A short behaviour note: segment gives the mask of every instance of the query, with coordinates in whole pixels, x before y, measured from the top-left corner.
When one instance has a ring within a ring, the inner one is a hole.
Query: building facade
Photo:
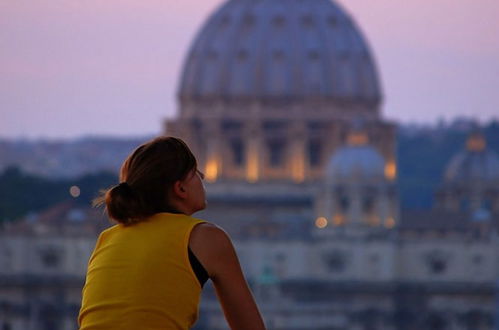
[[[209,207],[198,216],[222,226],[231,234],[246,274],[269,329],[400,330],[469,330],[494,329],[499,269],[499,240],[497,229],[499,217],[499,156],[487,148],[487,142],[479,131],[472,132],[463,151],[452,159],[435,195],[435,207],[431,210],[415,211],[401,210],[397,187],[396,125],[382,117],[382,93],[374,59],[365,39],[351,16],[330,0],[229,0],[210,17],[198,34],[186,59],[178,91],[179,117],[166,122],[164,133],[185,139],[199,159],[199,165],[206,175]],[[67,203],[2,229],[0,233],[0,323],[4,330],[76,330],[76,319],[87,261],[98,234],[109,223],[99,214]],[[227,329],[212,287],[208,285],[204,291],[197,329]]]

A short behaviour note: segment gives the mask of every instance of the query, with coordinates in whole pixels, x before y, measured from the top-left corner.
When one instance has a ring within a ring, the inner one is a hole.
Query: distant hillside
[[[96,196],[99,189],[117,183],[116,173],[122,162],[131,150],[147,139],[87,138],[70,141],[48,142],[11,141],[0,140],[0,221],[7,219],[14,219],[50,206],[69,198],[69,186],[78,185],[82,191],[77,201],[88,205],[91,199]],[[427,209],[432,206],[433,194],[435,190],[442,181],[444,171],[452,157],[463,150],[467,136],[473,125],[468,121],[458,122],[448,125],[438,125],[425,127],[410,125],[400,125],[398,132],[397,156],[398,160],[398,183],[401,196],[401,205],[403,209]],[[487,138],[489,147],[499,153],[499,122],[493,121],[483,126],[482,130]]]
[[[3,221],[9,221],[16,220],[31,213],[39,211],[64,201],[75,199],[76,203],[87,206],[91,205],[91,201],[98,195],[100,190],[111,186],[117,183],[118,179],[114,173],[103,172],[85,175],[77,178],[67,179],[56,179],[37,176],[25,173],[15,167],[10,167],[0,174],[0,226]],[[74,185],[72,197],[70,190]]]
[[[23,140],[0,140],[0,172],[9,167],[14,166],[29,174],[51,178],[70,178],[101,171],[117,172],[123,161],[131,150],[152,137],[134,138],[122,138],[88,137],[71,140],[47,141],[41,140],[37,141]]]

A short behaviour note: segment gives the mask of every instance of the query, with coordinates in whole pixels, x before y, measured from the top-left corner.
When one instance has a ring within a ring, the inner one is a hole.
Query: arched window
[[[268,142],[269,156],[269,165],[272,167],[280,167],[284,165],[285,157],[285,145],[284,141],[280,140],[273,140]]]
[[[44,247],[39,250],[39,255],[41,262],[42,265],[46,268],[56,269],[57,268],[61,265],[62,259],[61,251],[58,248],[51,246],[47,247]]]
[[[493,204],[491,200],[490,199],[487,199],[483,200],[482,204],[482,208],[488,211],[492,211],[492,206]]]
[[[340,251],[334,251],[330,253],[323,256],[324,260],[329,271],[334,272],[338,272],[336,273],[342,272],[345,270],[347,262],[346,254]]]
[[[322,152],[322,146],[320,142],[321,141],[310,141],[308,144],[308,155],[309,163],[311,167],[317,167],[321,164],[322,158],[321,156]]]
[[[240,140],[232,140],[230,144],[231,151],[232,155],[232,161],[235,166],[240,167],[244,165],[245,161],[245,150],[243,142]]]
[[[371,197],[365,197],[364,199],[363,197],[362,205],[363,211],[365,214],[369,214],[374,211],[374,199]]]
[[[426,255],[426,262],[428,269],[431,273],[436,275],[439,274],[443,274],[447,270],[448,262],[448,257],[447,259],[445,254],[440,251],[432,251]]]
[[[460,210],[464,212],[469,211],[469,200],[466,198],[462,198],[460,201]]]
[[[338,202],[340,209],[342,212],[346,212],[349,209],[350,205],[350,201],[348,197],[346,196],[340,196],[338,200]]]
[[[447,329],[447,323],[443,317],[437,314],[433,313],[428,316],[425,323],[426,323],[426,327],[425,328],[429,330],[443,330]]]
[[[58,330],[61,326],[62,316],[59,309],[55,305],[51,304],[43,304],[40,311],[43,316],[40,323],[40,330]]]

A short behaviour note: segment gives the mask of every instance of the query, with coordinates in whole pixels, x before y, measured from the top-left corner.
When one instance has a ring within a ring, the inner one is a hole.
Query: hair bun
[[[141,145],[127,157],[120,170],[120,182],[110,188],[94,201],[94,205],[106,204],[106,211],[111,219],[124,224],[130,224],[144,220],[156,213],[163,212],[167,209],[171,209],[169,191],[174,182],[185,179],[190,172],[197,167],[196,159],[186,144],[178,138],[161,136]]]
[[[130,185],[126,182],[122,182],[120,183],[112,188],[112,190],[116,193],[114,194],[122,196],[125,198],[130,198],[134,197],[134,191]]]
[[[131,193],[132,191],[132,189],[130,185],[126,182],[122,182],[115,186],[116,189],[122,190],[120,191]]]

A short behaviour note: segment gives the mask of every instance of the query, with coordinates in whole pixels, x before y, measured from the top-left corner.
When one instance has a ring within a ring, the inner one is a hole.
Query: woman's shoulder
[[[214,244],[222,242],[229,240],[230,241],[229,235],[222,228],[215,224],[201,220],[193,229],[191,233],[190,242],[195,244],[198,243],[209,242]]]
[[[229,236],[222,228],[214,224],[205,222],[197,225],[193,228],[189,241],[189,246],[198,259],[208,272],[211,278],[221,262],[222,264],[230,254],[230,256],[235,255],[235,254],[233,245]]]

